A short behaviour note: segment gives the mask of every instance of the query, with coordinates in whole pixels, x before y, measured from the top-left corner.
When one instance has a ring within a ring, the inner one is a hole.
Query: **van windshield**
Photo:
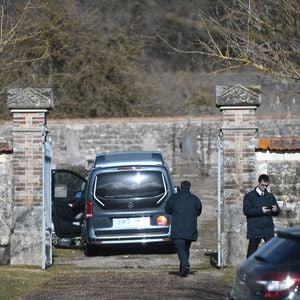
[[[148,198],[159,197],[163,196],[166,192],[166,187],[164,177],[161,171],[151,171],[131,170],[133,171],[112,172],[106,173],[102,173],[96,176],[95,184],[94,189],[94,196],[100,200],[117,199],[124,199],[133,198],[137,199],[142,198]]]

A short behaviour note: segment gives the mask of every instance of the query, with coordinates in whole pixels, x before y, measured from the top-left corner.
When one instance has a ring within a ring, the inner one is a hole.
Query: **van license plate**
[[[150,226],[150,218],[148,217],[140,217],[138,218],[117,218],[113,219],[113,227],[120,228],[142,228]]]

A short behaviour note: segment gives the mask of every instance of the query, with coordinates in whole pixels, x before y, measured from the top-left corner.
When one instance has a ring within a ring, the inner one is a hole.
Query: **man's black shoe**
[[[186,266],[187,267],[182,267],[179,273],[179,276],[182,277],[186,277],[189,272],[189,268]]]

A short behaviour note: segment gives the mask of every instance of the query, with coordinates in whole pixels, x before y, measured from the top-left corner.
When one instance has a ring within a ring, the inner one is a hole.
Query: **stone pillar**
[[[53,107],[53,98],[51,89],[37,89],[28,88],[24,89],[13,89],[9,90],[7,104],[10,109],[13,116],[12,138],[13,142],[13,224],[10,247],[10,263],[14,265],[42,265],[42,249],[43,193],[43,141],[47,133],[46,124],[46,115],[49,109]]]
[[[254,187],[256,183],[255,154],[255,142],[257,129],[255,125],[256,118],[255,115],[257,107],[260,105],[260,87],[244,87],[240,85],[234,86],[216,86],[216,102],[223,114],[223,122],[221,130],[223,149],[223,166],[222,198],[223,202],[222,217],[221,244],[221,262],[223,266],[237,265],[242,260],[246,257],[246,251],[248,242],[246,238],[246,218],[243,214],[243,200],[244,194]]]

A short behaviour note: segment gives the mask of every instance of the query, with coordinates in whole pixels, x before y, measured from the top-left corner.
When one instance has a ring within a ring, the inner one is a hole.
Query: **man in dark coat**
[[[266,242],[270,240],[274,235],[274,229],[273,216],[279,215],[280,211],[277,201],[274,195],[266,190],[268,186],[270,181],[268,175],[263,174],[258,177],[258,186],[253,190],[246,194],[243,201],[243,212],[247,219],[247,239],[249,239],[248,249],[247,254],[247,258],[256,251],[262,239]]]
[[[189,262],[190,248],[192,241],[196,241],[198,236],[197,225],[197,217],[201,214],[202,210],[202,204],[199,198],[190,192],[191,183],[188,181],[182,181],[181,184],[181,190],[177,193],[172,195],[169,199],[165,207],[165,211],[172,216],[171,223],[171,237],[174,241],[180,262],[180,271],[179,276],[184,277],[188,274],[190,266]]]

